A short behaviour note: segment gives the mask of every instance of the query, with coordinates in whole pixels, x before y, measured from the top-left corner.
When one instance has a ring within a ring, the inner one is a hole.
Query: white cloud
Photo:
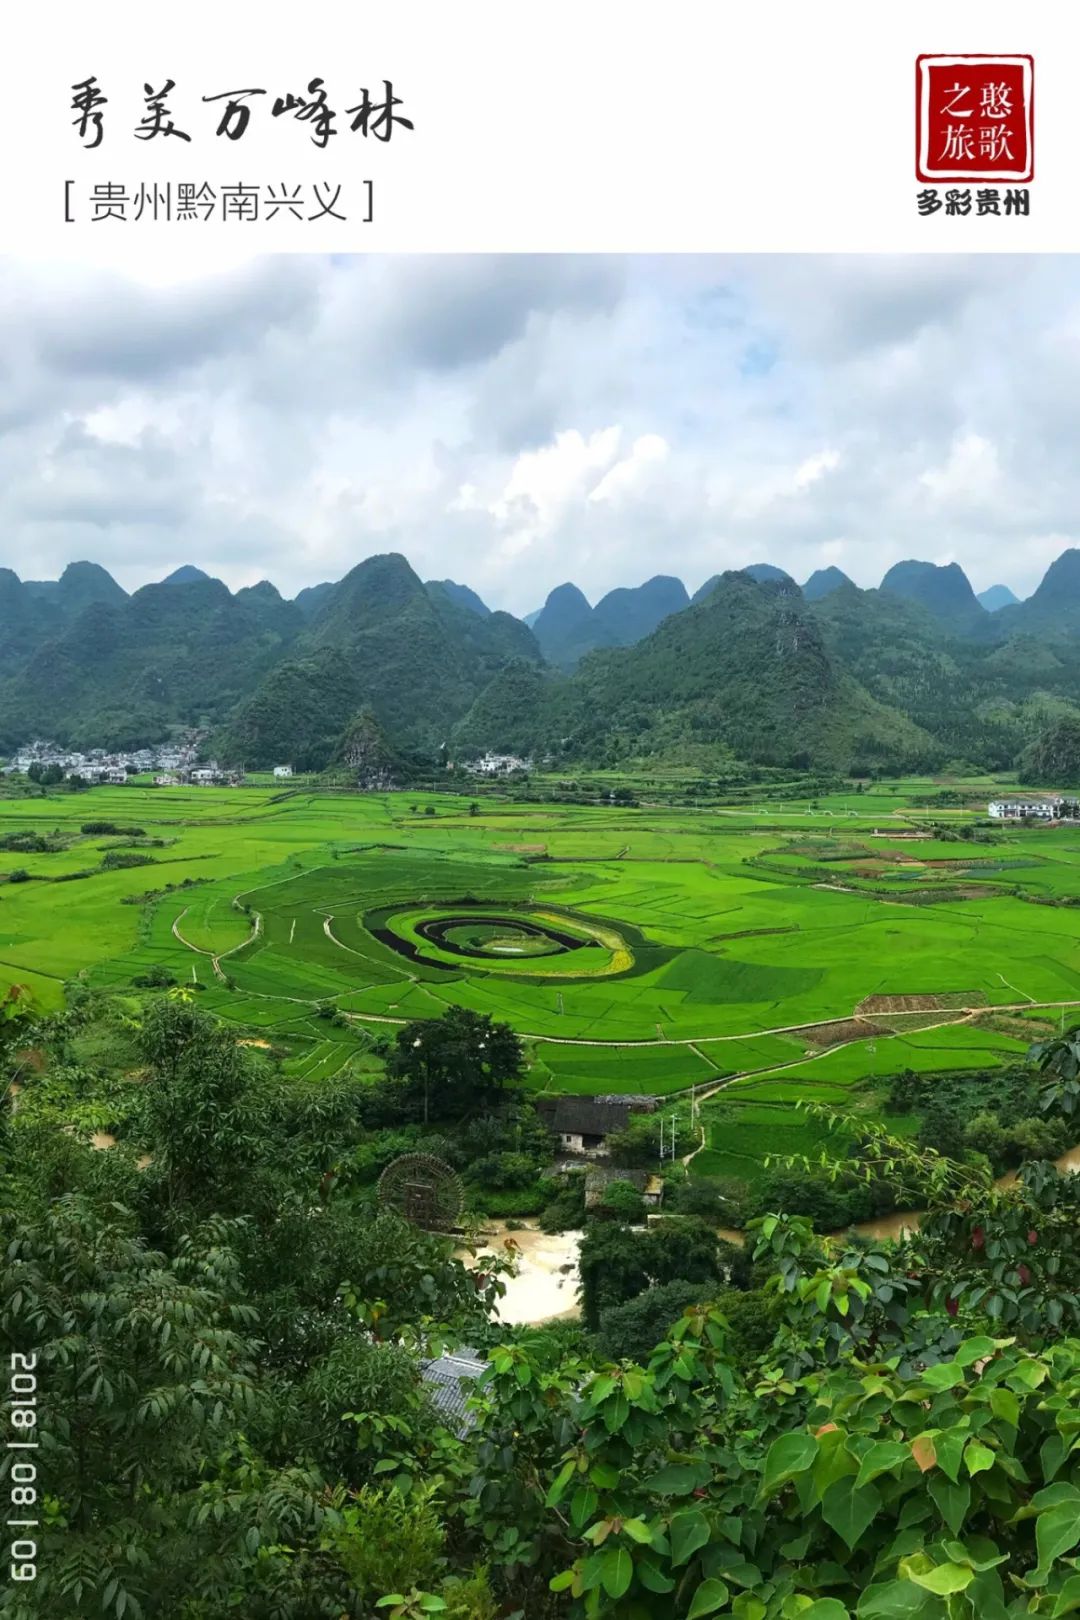
[[[921,475],[920,482],[933,501],[943,506],[979,507],[998,498],[1002,481],[1002,472],[995,447],[989,440],[974,432],[967,431],[955,438],[945,461],[937,467],[928,469]]]
[[[589,493],[588,499],[593,502],[631,499],[644,488],[656,467],[668,459],[669,449],[667,442],[657,433],[643,434],[634,441],[629,455],[613,465]]]
[[[797,490],[806,490],[839,466],[841,459],[839,453],[834,450],[825,450],[809,457],[795,470],[794,485]]]
[[[1026,594],[1058,551],[1080,539],[1080,274],[1072,257],[630,258],[231,258],[207,274],[125,275],[119,269],[0,262],[0,529],[3,561],[29,577],[50,577],[76,556],[98,557],[130,588],[190,559],[238,586],[268,574],[287,593],[343,572],[374,550],[402,549],[424,576],[464,578],[496,605],[526,612],[566,577],[593,596],[659,572],[682,574],[691,588],[719,569],[768,559],[802,578],[828,561],[870,585],[899,557],[956,558],[979,589],[999,578]]]

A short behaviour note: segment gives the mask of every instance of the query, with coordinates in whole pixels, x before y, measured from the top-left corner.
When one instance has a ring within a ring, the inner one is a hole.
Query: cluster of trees
[[[918,1141],[924,1145],[954,1159],[963,1160],[981,1155],[996,1176],[1028,1159],[1054,1160],[1074,1144],[1073,1126],[1069,1117],[1032,1084],[1029,1069],[1014,1068],[941,1076],[904,1071],[892,1081],[888,1101],[890,1112],[919,1114]]]
[[[350,1174],[362,1183],[373,1181],[392,1159],[407,1151],[424,1151],[441,1157],[462,1175],[471,1208],[507,1218],[536,1214],[559,1198],[562,1189],[548,1177],[555,1141],[520,1084],[526,1070],[521,1043],[509,1026],[467,1009],[452,1006],[442,1018],[402,1026],[392,1041],[379,1043],[385,1073],[363,1089],[359,1112],[366,1132],[351,1161]]]

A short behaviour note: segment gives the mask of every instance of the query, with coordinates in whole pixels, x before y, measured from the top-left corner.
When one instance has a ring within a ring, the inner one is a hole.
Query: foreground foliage
[[[1013,1186],[880,1131],[867,1136],[864,1169],[920,1191],[930,1206],[919,1231],[898,1244],[821,1238],[806,1219],[773,1213],[750,1223],[750,1252],[731,1251],[699,1216],[636,1234],[608,1211],[588,1227],[583,1262],[585,1328],[490,1329],[486,1318],[502,1287],[499,1262],[471,1273],[441,1240],[382,1213],[339,1169],[364,1141],[359,1104],[344,1081],[321,1101],[270,1073],[175,992],[148,1010],[133,1037],[148,1064],[133,1122],[152,1151],[142,1169],[124,1146],[96,1153],[33,1099],[4,1115],[0,1338],[5,1354],[36,1355],[41,1396],[38,1480],[18,1502],[40,1520],[37,1580],[7,1588],[0,1609],[11,1616],[279,1620],[443,1614],[454,1620],[700,1620],[984,1620],[1080,1611],[1080,1181],[1030,1163]],[[487,1371],[474,1387],[471,1421],[434,1402],[422,1363],[445,1345],[486,1344]],[[1075,1081],[1072,1038],[1040,1052],[1047,1091]],[[12,1001],[0,1026],[10,1054],[30,1037],[27,1009]],[[34,1037],[68,1049],[75,1015]]]

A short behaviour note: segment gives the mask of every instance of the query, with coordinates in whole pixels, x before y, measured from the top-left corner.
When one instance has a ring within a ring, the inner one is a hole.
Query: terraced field
[[[385,1031],[460,1003],[508,1021],[528,1040],[531,1084],[550,1091],[675,1093],[719,1087],[743,1113],[741,1147],[714,1140],[707,1152],[724,1156],[806,1124],[791,1108],[801,1095],[838,1103],[903,1068],[940,1072],[1008,1063],[1027,1049],[1019,1015],[1071,1016],[1080,998],[1080,832],[1069,829],[998,831],[989,842],[956,837],[973,813],[927,807],[935,785],[917,782],[813,803],[711,810],[524,805],[485,800],[474,815],[460,798],[440,794],[330,795],[301,791],[119,788],[0,804],[0,840],[33,832],[50,843],[46,852],[0,851],[0,983],[26,982],[45,1006],[61,1004],[65,979],[126,987],[155,968],[203,987],[203,1000],[253,1038],[273,1039],[312,1077],[328,1074],[362,1050],[358,1031]],[[82,824],[106,818],[121,830],[107,837],[81,832]],[[1011,1009],[1012,1025],[987,1027],[993,1009]],[[127,850],[143,864],[104,864]]]

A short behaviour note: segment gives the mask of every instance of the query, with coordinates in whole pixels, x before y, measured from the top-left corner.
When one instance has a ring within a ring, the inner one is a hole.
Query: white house
[[[273,774],[275,778],[290,778],[293,774],[293,767],[290,765],[280,765],[273,768]]]
[[[1077,812],[1077,802],[1060,798],[1016,798],[991,801],[988,806],[988,816],[997,819],[1019,819],[1026,818],[1050,821],[1075,816]]]

